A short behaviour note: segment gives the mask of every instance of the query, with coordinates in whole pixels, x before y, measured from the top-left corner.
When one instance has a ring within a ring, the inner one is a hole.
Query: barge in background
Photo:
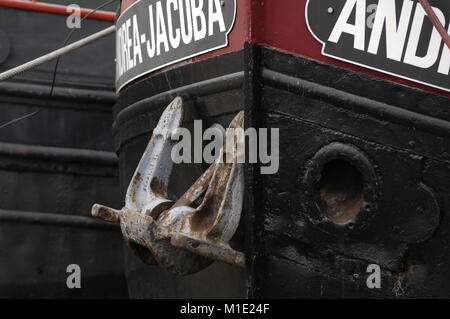
[[[0,83],[0,124],[31,114],[35,114],[0,131],[0,298],[126,298],[128,294],[124,273],[122,243],[118,228],[97,222],[90,217],[90,206],[100,199],[112,205],[120,204],[118,185],[118,160],[113,151],[113,143],[110,128],[112,124],[112,106],[116,101],[114,90],[114,37],[110,36],[78,51],[61,58],[56,77],[54,92],[50,95],[55,62],[46,64]],[[0,70],[5,71],[61,47],[70,31],[65,25],[69,13],[66,6],[27,1],[0,1]],[[73,34],[71,42],[113,25],[115,12],[99,12],[83,22],[82,27]],[[81,289],[68,289],[66,283],[72,263],[81,267]]]

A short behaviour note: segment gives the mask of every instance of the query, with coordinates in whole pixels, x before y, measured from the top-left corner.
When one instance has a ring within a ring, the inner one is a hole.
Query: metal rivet
[[[330,7],[329,7],[327,11],[329,14],[335,13],[334,12],[334,8]]]

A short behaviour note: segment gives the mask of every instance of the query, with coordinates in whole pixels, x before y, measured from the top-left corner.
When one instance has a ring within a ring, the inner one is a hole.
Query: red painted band
[[[56,14],[69,15],[73,13],[72,11],[67,11],[68,6],[59,5],[37,2],[26,1],[14,0],[0,0],[0,6],[28,10],[44,12],[52,13]],[[116,14],[112,12],[102,11],[96,11],[87,18],[109,21],[114,21]],[[86,9],[82,8],[80,12],[81,17],[83,17],[93,10],[91,9]]]

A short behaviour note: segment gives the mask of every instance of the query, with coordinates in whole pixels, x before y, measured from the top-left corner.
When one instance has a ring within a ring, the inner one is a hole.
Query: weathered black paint
[[[258,64],[260,72],[253,83],[261,93],[253,104],[259,111],[262,127],[280,128],[280,171],[275,175],[261,176],[261,188],[258,197],[261,203],[261,210],[255,212],[255,226],[264,230],[256,234],[258,255],[253,266],[255,297],[321,298],[362,297],[449,297],[450,291],[446,283],[449,279],[450,248],[447,243],[450,175],[449,98],[428,93],[266,48],[254,48],[261,57]],[[318,184],[323,166],[335,158],[348,162],[360,172],[363,180],[363,193],[365,202],[357,216],[347,224],[339,225],[326,218],[320,204]],[[379,264],[382,269],[382,289],[369,290],[366,285],[368,264]]]
[[[181,95],[187,102],[187,116],[184,125],[189,128],[193,119],[202,118],[210,125],[216,122],[226,126],[240,108],[246,111],[246,126],[280,128],[280,171],[274,175],[259,176],[258,165],[247,165],[244,215],[234,245],[245,246],[248,265],[246,271],[215,263],[213,267],[192,277],[177,278],[156,267],[145,266],[129,252],[127,258],[127,277],[131,297],[233,297],[316,298],[372,297],[379,298],[412,297],[449,297],[447,266],[450,262],[448,239],[448,220],[450,168],[450,107],[449,98],[404,86],[267,48],[248,44],[243,52],[237,52],[178,67],[156,74],[133,85],[124,91],[116,104],[114,129],[116,148],[119,154],[122,194],[125,190],[151,133],[164,107],[176,96]],[[364,202],[355,218],[340,226],[327,218],[320,201],[318,181],[325,166],[332,160],[342,160],[355,168],[363,180],[362,194]],[[175,167],[170,193],[174,198],[184,192],[205,167],[183,165]],[[371,290],[366,287],[367,266],[374,263],[382,267],[382,288]]]

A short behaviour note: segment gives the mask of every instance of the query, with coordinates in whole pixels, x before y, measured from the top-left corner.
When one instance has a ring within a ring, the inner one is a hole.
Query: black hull
[[[246,113],[246,126],[280,128],[280,171],[274,175],[259,175],[258,165],[248,165],[246,172],[246,197],[244,213],[234,246],[245,248],[249,265],[245,270],[217,263],[199,274],[183,278],[175,277],[156,267],[143,265],[131,252],[127,252],[127,275],[130,297],[181,298],[249,297],[254,298],[327,298],[362,297],[386,298],[405,297],[449,297],[447,266],[450,262],[448,210],[450,206],[450,102],[448,98],[266,48],[247,45],[245,50],[170,69],[137,82],[122,92],[115,107],[114,133],[116,150],[119,155],[122,196],[163,109],[178,95],[184,98],[187,111],[185,126],[189,128],[194,119],[204,119],[205,128],[217,122],[226,127],[237,112],[244,109]],[[364,201],[352,222],[340,225],[325,217],[319,196],[321,188],[349,166],[354,168],[348,188],[354,187]],[[206,168],[200,165],[183,165],[175,168],[169,191],[173,197],[180,196]],[[378,264],[382,271],[381,289],[369,289],[366,284],[369,264]],[[324,173],[325,165],[337,159],[338,165],[329,167],[331,175]]]

